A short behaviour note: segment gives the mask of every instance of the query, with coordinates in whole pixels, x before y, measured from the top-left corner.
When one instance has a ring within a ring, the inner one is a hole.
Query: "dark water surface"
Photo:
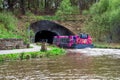
[[[35,59],[20,61],[12,61],[1,63],[0,64],[0,80],[92,80],[90,79],[99,80],[116,80],[120,80],[120,59],[116,58],[114,58],[111,56],[106,56],[94,57],[86,56],[82,54],[66,54],[68,55],[58,57],[56,58],[49,58]]]

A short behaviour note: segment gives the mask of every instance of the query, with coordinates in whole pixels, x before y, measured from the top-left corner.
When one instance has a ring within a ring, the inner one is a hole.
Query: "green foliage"
[[[64,49],[56,48],[58,47],[53,47],[52,49],[47,52],[47,54],[52,55],[61,55],[65,53]]]
[[[107,10],[109,6],[109,0],[100,0],[100,2],[93,4],[93,5],[90,9],[90,14],[101,14],[107,11]]]
[[[26,16],[28,17],[30,22],[33,20],[43,20],[45,18],[42,16],[38,16],[28,11],[27,13],[26,11]]]
[[[17,34],[18,35],[14,34],[14,32],[13,32],[8,29],[6,29],[4,24],[2,23],[0,23],[0,38],[20,38],[22,36],[20,36]]]
[[[52,49],[45,52],[39,52],[41,51],[37,52],[27,52],[23,53],[25,52],[22,53],[10,54],[4,54],[2,55],[1,53],[0,58],[0,62],[10,60],[19,60],[20,59],[21,60],[33,58],[37,58],[46,57],[51,57],[49,56],[53,57],[51,56],[57,56],[65,54],[65,53],[64,49],[56,48],[57,47],[52,47]]]
[[[94,40],[98,41],[115,42],[119,42],[120,36],[119,37],[120,29],[120,25],[119,20],[120,22],[120,9],[119,4],[120,6],[120,1],[118,0],[99,0],[101,1],[97,3],[92,6],[88,12],[84,12],[91,16],[86,22],[86,27],[85,27],[82,29],[89,33],[94,37]]]
[[[70,0],[63,0],[60,5],[57,12],[56,11],[56,15],[61,15],[68,14],[72,14],[73,10],[74,10],[71,4]]]
[[[3,7],[2,2],[3,4],[3,0],[0,0],[0,9],[4,8]]]
[[[77,5],[73,5],[71,2],[71,0],[62,0],[62,1],[56,12],[54,17],[52,17],[52,19],[59,20],[63,20],[63,21],[68,19],[69,16],[75,14],[73,15],[78,14],[80,14],[79,7]],[[50,18],[51,18],[51,17],[50,16]]]
[[[20,53],[20,56],[19,56],[22,61],[24,58],[24,53]]]
[[[120,7],[120,1],[118,0],[109,0],[109,9],[108,7],[109,11],[119,9]]]
[[[31,58],[35,58],[39,55],[37,54],[41,54],[37,52],[35,53],[31,53]]]
[[[5,27],[10,30],[14,31],[16,26],[17,26],[17,20],[12,14],[12,13],[7,12],[3,12],[1,13],[0,14],[0,21],[4,23]]]
[[[8,55],[4,54],[2,55],[0,55],[0,62],[3,61],[15,60],[19,59],[19,55],[17,54],[6,54]]]
[[[11,14],[13,13],[10,13],[6,12],[8,13],[3,12],[1,13],[0,14],[0,38],[18,38],[22,37],[20,36],[16,33],[17,22],[17,19]],[[16,34],[18,35],[15,35]]]

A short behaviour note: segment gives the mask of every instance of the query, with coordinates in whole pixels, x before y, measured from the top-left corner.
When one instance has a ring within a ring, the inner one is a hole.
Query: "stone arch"
[[[43,20],[35,22],[30,25],[30,29],[33,30],[34,34],[33,40],[31,41],[36,42],[38,42],[44,40],[45,40],[49,43],[52,43],[53,39],[54,36],[59,35],[65,35],[69,36],[70,35],[74,35],[74,33],[65,27],[61,25],[51,21],[46,20]]]

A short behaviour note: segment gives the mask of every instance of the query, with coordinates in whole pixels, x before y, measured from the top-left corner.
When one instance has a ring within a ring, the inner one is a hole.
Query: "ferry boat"
[[[83,33],[79,35],[63,36],[54,36],[53,43],[53,44],[63,48],[72,48],[76,49],[87,48],[93,48],[94,46],[93,45],[91,36],[87,34],[83,34]]]

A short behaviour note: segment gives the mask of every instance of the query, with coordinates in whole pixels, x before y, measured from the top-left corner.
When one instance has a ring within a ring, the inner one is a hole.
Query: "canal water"
[[[0,63],[0,80],[120,80],[120,58],[113,57],[112,55],[106,56],[99,56],[97,57],[87,56],[83,54],[77,53],[74,54],[70,53],[64,56],[60,56],[55,58],[54,57],[50,58],[46,58],[36,59],[27,60],[19,61],[21,60],[15,61],[11,61]]]

